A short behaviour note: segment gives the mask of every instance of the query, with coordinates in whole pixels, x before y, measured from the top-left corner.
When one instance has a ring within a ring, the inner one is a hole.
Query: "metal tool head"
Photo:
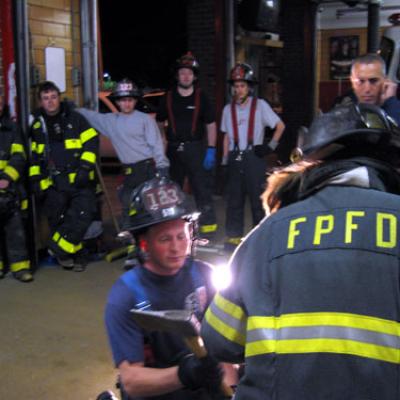
[[[187,310],[176,310],[154,311],[147,311],[132,309],[130,311],[135,322],[144,329],[150,331],[161,331],[179,334],[185,337],[192,336],[198,336],[199,332],[200,324],[199,322],[193,313]]]

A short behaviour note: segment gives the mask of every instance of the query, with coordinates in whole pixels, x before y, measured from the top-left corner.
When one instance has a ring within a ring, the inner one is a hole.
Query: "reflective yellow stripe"
[[[12,263],[10,264],[10,268],[12,272],[17,272],[24,269],[29,269],[30,265],[30,261],[28,260],[24,260],[26,261],[15,262],[17,263]]]
[[[61,237],[60,233],[59,232],[55,232],[52,238],[54,242],[56,242],[59,247],[64,251],[70,254],[74,254],[80,250],[82,249],[82,242],[77,245],[76,245],[66,240],[65,238]]]
[[[44,144],[38,144],[36,151],[37,154],[42,154],[44,152],[45,146]]]
[[[0,170],[5,170],[3,169],[7,166],[8,162],[9,161],[4,160],[0,160]]]
[[[341,354],[347,354],[400,364],[400,326],[399,322],[369,316],[345,313],[302,313],[300,314],[289,314],[278,317],[265,317],[253,316],[248,318],[245,356],[250,357],[269,353],[288,354],[313,353],[323,352]]]
[[[219,293],[217,293],[214,298],[214,303],[221,309],[228,314],[232,316],[237,319],[242,319],[245,315],[241,307],[238,306],[232,302],[226,299]]]
[[[220,334],[226,338],[241,345],[245,345],[245,339],[246,329],[245,324],[246,320],[246,316],[241,307],[226,299],[219,293],[217,293],[212,304],[207,311],[205,317],[208,323]]]
[[[281,329],[287,327],[294,327],[317,326],[323,325],[326,326],[338,326],[365,329],[393,335],[400,335],[400,324],[396,322],[369,316],[345,313],[301,313],[297,314],[288,314],[277,317],[260,317],[256,316],[248,317],[248,330],[267,328]]]
[[[93,163],[93,165],[96,161],[96,154],[92,152],[85,151],[81,156],[81,160],[84,160],[90,163]]]
[[[245,345],[245,335],[244,335],[224,322],[224,321],[217,317],[211,310],[209,307],[205,315],[205,318],[209,325],[214,329],[220,334],[226,338],[231,341],[239,344],[243,346]]]
[[[89,128],[80,134],[80,139],[82,143],[83,144],[91,139],[96,136],[97,136],[97,132],[92,128]]]
[[[210,225],[204,225],[200,226],[200,230],[202,233],[206,233],[215,232],[217,229],[217,224],[212,224]]]
[[[38,143],[33,141],[31,144],[31,148],[32,152],[39,154],[42,154],[44,151],[44,144],[38,144]]]
[[[22,153],[25,157],[25,153],[23,145],[17,143],[13,143],[11,146],[11,154],[20,153]]]
[[[94,180],[95,178],[95,174],[94,170],[91,170],[89,173],[89,178],[90,180]]]
[[[129,210],[129,216],[132,216],[137,214],[137,210],[133,208]]]
[[[52,178],[45,178],[40,181],[40,186],[41,190],[47,190],[52,184],[53,186],[53,183],[51,179]]]
[[[34,129],[37,129],[41,127],[41,125],[40,121],[37,121],[33,126]]]
[[[0,269],[1,271],[4,267],[4,265],[3,261],[0,260]]]
[[[69,173],[68,176],[70,185],[71,183],[72,185],[75,181],[76,175],[75,171],[74,173]]]
[[[15,181],[19,179],[20,175],[18,171],[13,167],[11,165],[7,165],[5,169],[4,168],[4,173],[8,175],[11,179]]]
[[[128,175],[132,173],[133,169],[131,167],[127,167],[125,170],[125,174]]]
[[[232,238],[228,238],[227,243],[231,244],[238,245],[241,243],[242,239],[242,237],[230,237]]]
[[[66,139],[64,143],[65,143],[65,148],[68,149],[77,149],[82,148],[82,144],[80,140],[81,139]]]
[[[34,165],[29,168],[29,176],[35,176],[40,175],[40,166]]]
[[[21,210],[26,210],[28,207],[28,201],[29,200],[25,199],[21,201]]]
[[[349,340],[329,339],[305,339],[301,340],[260,341],[246,344],[245,356],[248,357],[270,353],[287,354],[314,353],[324,353],[347,354],[379,360],[394,363],[400,363],[399,356],[399,350],[397,349]]]

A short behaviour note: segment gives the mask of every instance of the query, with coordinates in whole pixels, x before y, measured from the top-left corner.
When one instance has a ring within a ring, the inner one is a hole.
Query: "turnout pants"
[[[156,173],[156,168],[155,163],[153,159],[148,159],[132,164],[124,165],[125,178],[119,195],[122,206],[122,219],[121,230],[128,230],[129,224],[129,212],[132,194],[135,188],[136,188],[143,183],[155,177]]]
[[[0,268],[2,271],[5,267],[5,261],[8,260],[9,268],[12,272],[17,272],[21,270],[30,268],[30,264],[26,240],[26,233],[24,223],[20,211],[15,211],[9,218],[1,221],[0,235],[1,237]]]
[[[49,243],[49,248],[57,255],[68,255],[73,256],[83,248],[82,241],[85,234],[89,226],[95,217],[97,210],[95,187],[77,188],[68,183],[68,177],[59,176],[55,180],[55,185],[48,188],[44,199],[43,210],[48,220],[51,232],[51,237]]]
[[[238,238],[243,236],[244,232],[244,213],[246,196],[249,197],[252,212],[253,226],[258,224],[265,215],[260,197],[264,190],[266,179],[266,171],[267,165],[265,159],[257,157],[252,150],[247,150],[240,152],[236,150],[229,152],[228,163],[227,203],[225,228],[226,234],[229,238]]]
[[[203,168],[203,162],[206,152],[206,148],[201,140],[192,142],[172,143],[168,144],[167,156],[170,161],[170,172],[171,178],[183,188],[184,178],[187,176],[193,193],[197,208],[201,212],[200,219],[200,231],[203,233],[211,233],[215,232],[217,228],[215,211],[212,196],[212,182],[213,180],[212,171],[208,171]]]

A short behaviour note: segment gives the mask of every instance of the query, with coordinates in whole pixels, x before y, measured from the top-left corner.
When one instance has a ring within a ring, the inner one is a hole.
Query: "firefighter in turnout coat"
[[[400,132],[383,110],[374,105],[360,104],[337,108],[315,119],[305,139],[302,151],[309,162],[301,161],[275,173],[269,180],[265,201],[275,211],[255,228],[237,250],[231,263],[234,284],[216,295],[203,320],[202,336],[211,355],[221,360],[237,363],[245,362],[245,371],[236,393],[235,400],[277,399],[281,400],[304,399],[369,399],[392,400],[399,398],[400,330],[399,244],[400,180],[398,173],[400,149]]]

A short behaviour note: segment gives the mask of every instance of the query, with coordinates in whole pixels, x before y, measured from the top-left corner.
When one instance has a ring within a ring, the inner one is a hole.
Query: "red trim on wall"
[[[3,74],[3,78],[5,89],[5,103],[9,105],[11,116],[15,118],[16,116],[16,92],[15,69],[15,61],[14,44],[12,14],[12,0],[0,0],[0,18],[2,41],[2,54]]]

